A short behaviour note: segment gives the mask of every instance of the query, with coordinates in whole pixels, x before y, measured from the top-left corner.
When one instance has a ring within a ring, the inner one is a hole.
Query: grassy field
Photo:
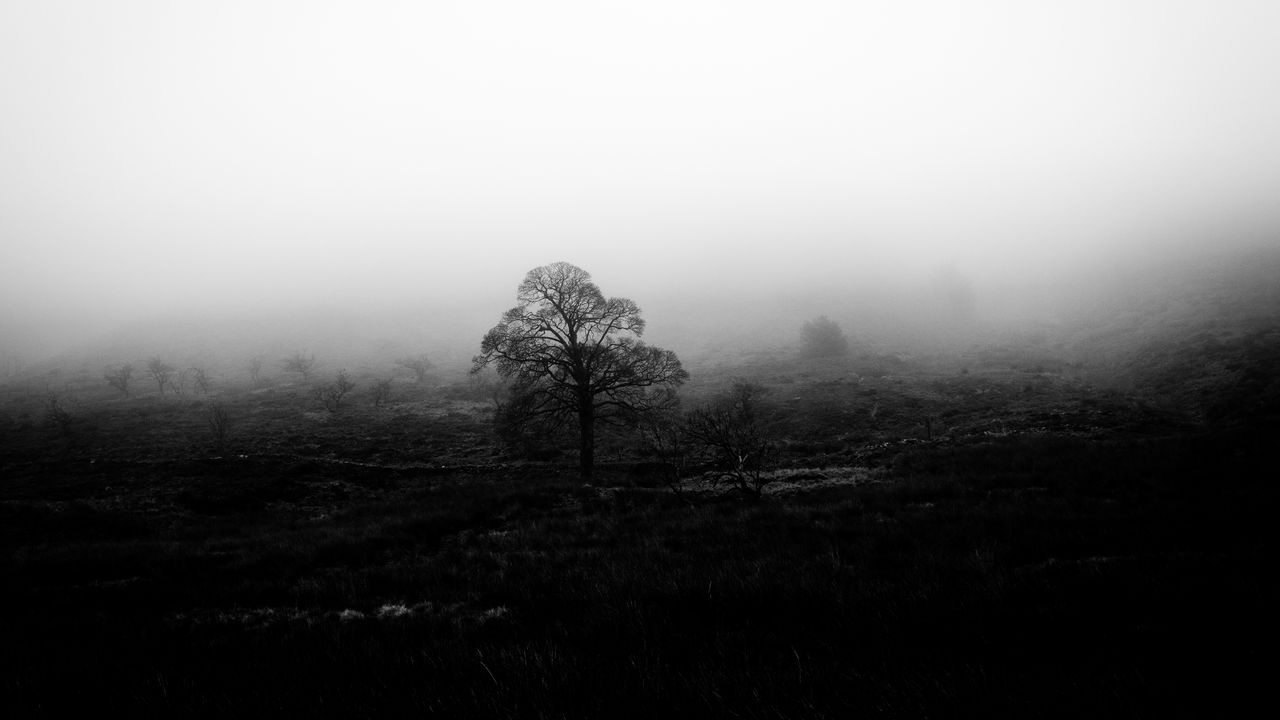
[[[767,425],[779,448],[775,482],[756,503],[690,478],[690,492],[679,498],[644,470],[652,464],[625,436],[604,439],[599,482],[586,487],[576,478],[571,450],[548,462],[508,455],[491,436],[491,400],[459,380],[431,386],[398,380],[390,403],[378,409],[356,391],[338,412],[326,412],[298,381],[217,386],[208,394],[162,395],[140,384],[126,397],[84,372],[9,384],[3,452],[3,703],[20,715],[56,714],[84,704],[148,714],[434,714],[446,717],[846,717],[857,711],[907,716],[1222,713],[1264,690],[1277,596],[1269,580],[1276,487],[1265,471],[1272,434],[1264,425],[1210,426],[1127,393],[1093,388],[1062,367],[991,353],[982,356],[922,359],[867,355],[809,363],[773,356],[695,373],[689,398],[708,397],[741,376],[767,387]],[[216,406],[228,420],[222,434],[209,421]]]

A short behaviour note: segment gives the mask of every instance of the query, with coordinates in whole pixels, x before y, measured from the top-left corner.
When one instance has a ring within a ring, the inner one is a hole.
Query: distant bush
[[[293,355],[285,359],[282,363],[283,369],[287,372],[296,373],[301,376],[303,382],[309,382],[311,374],[315,365],[315,360],[314,355],[305,355],[301,352],[295,352]]]
[[[416,382],[421,383],[425,381],[426,375],[431,368],[432,364],[425,354],[403,357],[396,360],[396,364],[411,371],[414,375]]]
[[[849,344],[847,339],[839,325],[825,316],[821,316],[813,320],[806,322],[801,329],[801,337],[802,353],[808,357],[827,357],[846,355],[849,349]]]

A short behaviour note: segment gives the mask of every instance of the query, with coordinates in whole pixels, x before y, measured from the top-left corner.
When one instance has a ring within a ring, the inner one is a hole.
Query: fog
[[[654,340],[687,340],[700,309],[718,321],[768,305],[802,317],[830,302],[861,303],[862,318],[926,295],[940,272],[955,272],[974,286],[980,311],[994,317],[1056,313],[1081,280],[1242,247],[1275,247],[1280,179],[1279,6],[1268,1],[900,2],[218,2],[67,1],[0,4],[0,345],[31,358],[137,323],[173,323],[199,316],[283,318],[297,312],[354,319],[410,309],[434,318],[383,329],[435,338],[478,337],[513,300],[515,286],[532,267],[565,259],[590,271],[607,295],[631,296],[645,308]],[[337,324],[370,332],[356,319]]]

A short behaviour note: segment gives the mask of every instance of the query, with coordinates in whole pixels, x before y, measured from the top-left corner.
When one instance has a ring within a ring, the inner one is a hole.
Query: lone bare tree
[[[571,264],[562,262],[531,269],[517,289],[517,306],[507,311],[482,340],[481,353],[473,358],[473,374],[492,364],[499,374],[512,380],[509,406],[525,419],[546,418],[557,424],[576,417],[578,423],[580,470],[583,480],[590,481],[594,470],[595,421],[626,423],[647,412],[671,402],[674,389],[689,377],[674,352],[647,345],[638,339],[645,327],[638,305],[629,299],[604,297],[587,272]]]

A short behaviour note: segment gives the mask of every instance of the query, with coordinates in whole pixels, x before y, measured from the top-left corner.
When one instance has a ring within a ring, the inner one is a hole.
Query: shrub
[[[315,393],[327,410],[331,412],[335,412],[340,409],[342,398],[356,386],[348,377],[346,371],[341,370],[333,382],[316,388]]]
[[[765,433],[758,416],[758,397],[766,390],[762,386],[747,382],[736,382],[730,391],[713,402],[693,410],[685,417],[684,430],[692,442],[699,444],[711,455],[720,468],[720,479],[728,481],[745,496],[754,499],[759,498],[768,480],[764,472],[776,454],[775,445]]]
[[[806,322],[801,329],[802,353],[808,357],[828,357],[844,355],[848,353],[849,345],[847,339],[839,325],[825,316],[821,316],[813,320]]]

